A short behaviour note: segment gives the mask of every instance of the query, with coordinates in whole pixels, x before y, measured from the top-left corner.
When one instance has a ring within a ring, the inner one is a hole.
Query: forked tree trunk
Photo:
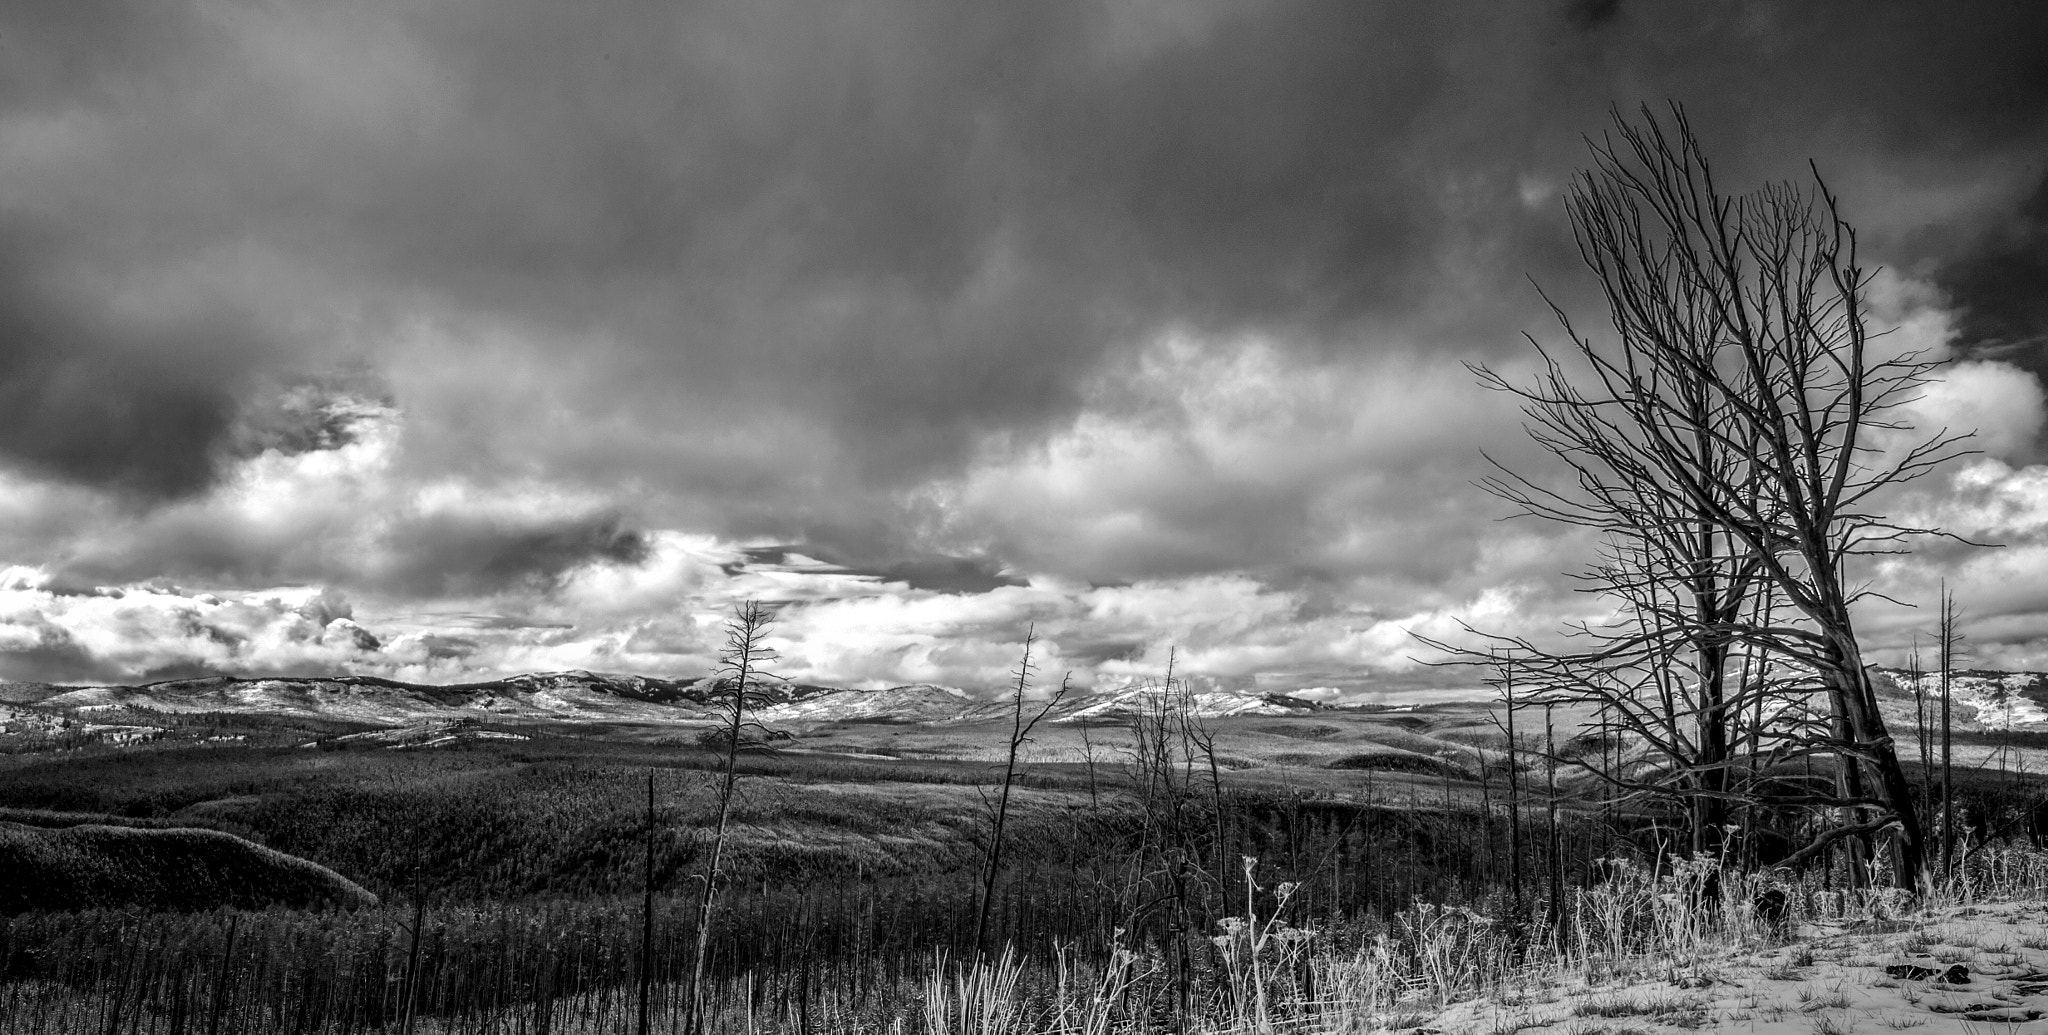
[[[1900,887],[1917,890],[1925,876],[1925,844],[1922,826],[1914,806],[1914,789],[1901,764],[1894,744],[1878,706],[1875,690],[1845,615],[1838,635],[1834,638],[1832,664],[1821,675],[1836,703],[1844,737],[1858,748],[1861,757],[1844,757],[1839,768],[1845,778],[1844,797],[1872,796],[1881,801],[1896,824],[1893,834],[1894,877]]]

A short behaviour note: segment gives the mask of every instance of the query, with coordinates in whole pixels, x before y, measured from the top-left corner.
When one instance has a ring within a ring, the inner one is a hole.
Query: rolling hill
[[[718,679],[677,680],[577,671],[517,675],[497,680],[436,686],[362,676],[291,678],[203,677],[125,686],[71,686],[19,683],[0,685],[0,731],[22,731],[98,725],[146,730],[148,715],[274,715],[350,722],[372,727],[395,728],[460,720],[694,724],[717,722]],[[752,714],[763,723],[797,725],[842,722],[950,723],[979,721],[1006,715],[1006,706],[953,687],[917,684],[870,690],[778,682],[761,687],[762,703]],[[1205,717],[1302,714],[1322,707],[1314,702],[1279,694],[1206,690],[1190,697],[1196,712]],[[1071,695],[1048,716],[1051,721],[1100,720],[1138,715],[1160,692],[1147,686]]]
[[[33,823],[0,821],[0,870],[10,877],[0,883],[0,916],[35,910],[117,909],[208,910],[224,907],[259,909],[275,906],[298,908],[351,908],[377,905],[378,897],[326,867],[217,830],[114,825],[100,821],[67,824],[52,813]]]

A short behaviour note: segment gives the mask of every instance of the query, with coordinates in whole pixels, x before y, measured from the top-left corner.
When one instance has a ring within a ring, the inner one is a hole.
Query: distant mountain
[[[960,689],[930,684],[917,684],[872,691],[833,691],[761,710],[763,722],[897,721],[930,723],[1006,719],[1012,704],[1005,698],[979,699]],[[1168,699],[1157,685],[1140,685],[1069,694],[1047,714],[1047,722],[1124,721],[1168,707],[1179,707],[1183,702]],[[1195,717],[1214,718],[1242,715],[1297,715],[1323,708],[1319,703],[1287,695],[1252,691],[1214,690],[1189,693],[1183,700]],[[1043,706],[1043,699],[1025,701],[1028,714]]]
[[[1190,692],[1187,698],[1191,713],[1204,719],[1243,715],[1297,715],[1323,709],[1319,703],[1285,694],[1227,690]],[[1051,721],[1124,719],[1156,712],[1159,708],[1172,705],[1157,686],[1145,685],[1079,696],[1065,701],[1056,711]]]
[[[1988,730],[2031,730],[2048,729],[2048,673],[2026,671],[2012,672],[1984,669],[1968,669],[1952,672],[1950,682],[1952,716],[1957,727]],[[1880,669],[1881,673],[1893,680],[1901,694],[1910,700],[1916,685],[1930,701],[1938,701],[1939,677],[1934,673],[1921,673],[1916,683],[1911,673],[1897,669]]]
[[[64,717],[79,721],[131,709],[168,713],[268,714],[350,720],[388,728],[411,727],[466,719],[707,723],[717,720],[716,696],[722,683],[713,677],[686,681],[579,671],[519,675],[488,681],[442,685],[418,684],[367,676],[238,678],[222,676],[162,681],[133,686],[68,686],[26,683],[0,685],[0,728]],[[754,718],[771,725],[805,725],[847,721],[941,723],[999,718],[1008,714],[1005,701],[980,699],[959,688],[927,684],[865,690],[806,684],[765,683]],[[1055,708],[1048,721],[1128,719],[1161,705],[1160,690],[1141,686],[1072,695]],[[1201,717],[1298,714],[1322,707],[1316,703],[1282,694],[1203,690],[1186,699]]]
[[[265,714],[347,720],[390,729],[427,728],[459,720],[707,724],[717,720],[718,679],[676,680],[575,670],[444,685],[419,684],[367,676],[288,678],[203,677],[125,686],[69,686],[39,683],[0,683],[0,731],[52,730],[59,724],[148,723],[131,712]],[[920,683],[867,691],[811,684],[765,683],[754,717],[770,726],[805,726],[839,722],[958,723],[1005,718],[1009,707],[1001,695],[982,697],[954,687]],[[1958,730],[2048,729],[2048,673],[1972,669],[1953,674],[1953,711]],[[1167,704],[1155,684],[1072,693],[1046,717],[1055,723],[1127,721]],[[1330,707],[1284,693],[1205,689],[1188,695],[1185,702],[1199,717],[1302,715]],[[1915,717],[1914,678],[1902,669],[1876,669],[1881,708],[1895,730],[1909,729]],[[1937,678],[1923,673],[1918,684],[1931,694]]]
[[[490,681],[444,685],[417,684],[366,676],[295,678],[238,678],[221,676],[164,681],[134,686],[69,687],[12,683],[0,698],[15,700],[36,711],[78,716],[129,708],[174,713],[208,712],[318,716],[396,727],[425,720],[471,718],[642,721],[710,720],[717,680],[677,681],[646,677],[572,671],[521,675]],[[778,703],[836,691],[831,688],[782,683],[768,690]]]
[[[854,721],[943,722],[985,717],[1001,710],[990,703],[973,698],[962,689],[931,684],[913,684],[870,691],[835,689],[758,709],[756,714],[763,723],[810,723]]]

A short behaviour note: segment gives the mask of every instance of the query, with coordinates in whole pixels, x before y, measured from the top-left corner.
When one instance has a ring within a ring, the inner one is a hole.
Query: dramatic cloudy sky
[[[1156,672],[1176,644],[1184,671],[1238,685],[1376,692],[1465,679],[1416,666],[1412,630],[1541,629],[1593,608],[1562,577],[1586,544],[1524,521],[1470,486],[1490,454],[1535,466],[1512,407],[1476,387],[1464,362],[1526,370],[1524,331],[1549,332],[1531,277],[1572,307],[1589,305],[1558,195],[1612,106],[1683,101],[1729,186],[1803,175],[1818,160],[1878,265],[1873,318],[1957,362],[1916,410],[1926,424],[1978,429],[1984,450],[1901,503],[2004,550],[1931,549],[1866,573],[1909,601],[1952,579],[1985,662],[2048,667],[2048,488],[2041,376],[2048,371],[2048,12],[2034,3],[1253,2],[729,2],[79,0],[0,6],[0,678],[125,681],[185,674],[354,671],[433,680],[568,666],[694,676],[710,664],[720,611],[747,597],[780,602],[786,674],[848,684],[997,682],[1035,622],[1047,668],[1099,684]],[[1866,616],[1873,641],[1899,648],[1927,618],[1892,607]]]

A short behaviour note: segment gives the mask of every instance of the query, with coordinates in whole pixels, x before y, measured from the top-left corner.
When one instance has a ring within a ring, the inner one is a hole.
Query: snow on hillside
[[[1201,718],[1216,718],[1241,715],[1296,715],[1320,709],[1317,703],[1286,695],[1230,690],[1207,690],[1186,693],[1191,714]],[[1086,696],[1065,702],[1050,721],[1070,721],[1089,719],[1127,718],[1152,712],[1172,703],[1164,700],[1165,691],[1155,685],[1141,685]]]
[[[133,687],[111,686],[50,689],[50,693],[30,707],[41,713],[80,715],[126,707],[166,713],[219,713],[293,715],[350,720],[384,726],[401,726],[426,721],[493,716],[520,719],[593,720],[669,722],[710,719],[699,685],[579,672],[523,675],[484,683],[430,686],[363,677],[238,679],[222,677],[168,681]]]
[[[292,715],[348,720],[389,727],[464,718],[695,724],[716,721],[717,679],[676,680],[581,671],[520,674],[491,681],[434,686],[367,677],[257,678],[204,677],[130,686],[68,686],[0,682],[0,725],[43,725],[35,716],[86,717],[131,708],[173,714],[207,712]],[[760,688],[768,704],[756,710],[761,722],[799,725],[851,721],[950,723],[994,719],[1008,714],[1006,694],[977,695],[956,687],[914,684],[871,690],[774,682]],[[1955,722],[1958,729],[2048,729],[2048,673],[1968,670],[1953,676]],[[1302,715],[1327,706],[1288,694],[1224,688],[1182,692],[1194,715],[1204,718]],[[1162,691],[1154,683],[1070,694],[1047,718],[1054,722],[1125,720],[1160,708]],[[1905,730],[1915,723],[1914,685],[1932,691],[1936,677],[1923,674],[1917,684],[1901,670],[1876,669],[1881,707],[1888,723]]]
[[[889,720],[909,722],[943,722],[978,716],[990,712],[989,706],[972,698],[964,689],[931,684],[912,684],[871,691],[837,690],[771,705],[757,710],[754,715],[763,722],[809,722],[814,723],[863,720]]]
[[[394,749],[439,747],[482,740],[529,740],[525,734],[487,728],[474,719],[430,721],[336,737],[334,743],[361,743],[378,744]],[[308,743],[305,747],[314,747],[316,743]]]
[[[2048,672],[2006,672],[1994,670],[1963,670],[1950,674],[1952,710],[1956,712],[1957,726],[1990,730],[2048,729]],[[1883,670],[1908,693],[1917,685],[1932,702],[1938,695],[1939,679],[1935,673],[1922,673],[1916,685],[1911,674],[1897,670]]]
[[[128,708],[175,714],[207,713],[274,714],[349,720],[393,728],[470,718],[517,720],[604,721],[695,724],[716,721],[720,682],[711,678],[683,681],[576,671],[518,675],[484,682],[433,686],[368,677],[258,678],[204,677],[130,686],[69,687],[8,683],[11,712],[75,717]],[[753,710],[757,719],[768,724],[818,724],[848,721],[948,723],[999,718],[1009,713],[1004,697],[981,698],[957,687],[914,684],[871,690],[772,682],[759,688],[766,704]],[[1127,719],[1159,706],[1162,690],[1146,685],[1071,695],[1054,710],[1050,721]],[[1300,714],[1322,707],[1314,702],[1285,695],[1231,690],[1203,690],[1186,696],[1194,714],[1203,717]]]

